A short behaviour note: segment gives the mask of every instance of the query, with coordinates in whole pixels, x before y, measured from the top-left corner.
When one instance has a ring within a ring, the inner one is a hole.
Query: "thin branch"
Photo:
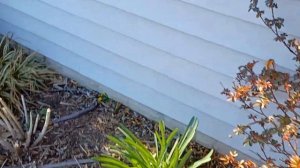
[[[79,167],[80,168],[82,168],[80,164],[74,155],[74,159]]]
[[[1,168],[3,168],[7,161],[7,159],[4,159],[6,160],[2,163]]]
[[[260,16],[261,19],[264,24],[277,36],[275,37],[280,37],[278,33],[276,33],[276,32],[272,27],[268,26],[268,25],[265,20],[264,20],[262,16]],[[281,41],[288,50],[293,54],[297,56],[297,55],[289,46],[285,41]]]
[[[292,145],[291,141],[288,141],[289,144],[295,154],[296,155],[297,155],[297,151],[293,144]]]

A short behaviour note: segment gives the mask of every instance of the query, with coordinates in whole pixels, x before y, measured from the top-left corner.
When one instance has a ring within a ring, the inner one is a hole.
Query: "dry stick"
[[[39,120],[40,117],[39,114],[37,114],[34,126],[33,133],[34,135],[35,133],[36,132]]]
[[[56,119],[52,122],[54,123],[58,123],[73,119],[78,117],[86,113],[95,109],[98,105],[98,103],[94,103],[96,104],[90,106],[90,107],[87,108],[76,112],[72,112],[71,114],[67,115],[64,116],[58,119]]]
[[[3,168],[5,164],[7,161],[7,159],[4,159],[6,160],[2,163],[1,168]]]
[[[30,112],[30,124],[28,132],[27,130],[27,135],[25,144],[25,148],[26,148],[30,145],[32,132],[33,128],[33,125],[32,112]]]
[[[21,99],[23,107],[23,109],[25,117],[25,123],[27,126],[28,122],[28,116],[26,107],[24,97],[25,96],[21,95]]]
[[[51,112],[50,108],[48,108],[46,114],[45,122],[42,130],[38,137],[34,142],[32,145],[33,146],[35,146],[41,141],[47,130],[47,128],[49,124],[50,120],[50,116]]]
[[[74,159],[79,167],[80,168],[82,168],[80,164],[74,155]]]

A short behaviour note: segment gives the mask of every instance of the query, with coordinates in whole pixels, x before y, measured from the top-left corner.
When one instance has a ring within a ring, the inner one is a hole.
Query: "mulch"
[[[122,104],[111,99],[107,101],[103,101],[96,106],[94,106],[100,94],[97,92],[81,86],[75,81],[71,79],[62,76],[58,76],[56,80],[50,84],[46,91],[38,94],[34,94],[27,98],[27,101],[34,102],[29,105],[30,111],[37,113],[43,113],[47,107],[50,107],[52,112],[51,116],[52,122],[48,129],[47,133],[43,140],[38,146],[31,148],[23,153],[20,157],[11,157],[0,148],[0,163],[6,161],[5,166],[35,167],[44,165],[44,167],[100,167],[97,163],[91,163],[90,158],[101,154],[108,154],[109,144],[106,135],[120,135],[116,128],[121,124],[125,125],[129,129],[144,142],[153,146],[153,132],[157,127],[156,123],[137,113]],[[208,153],[210,149],[208,149],[195,142],[193,142],[188,146],[194,150],[190,160],[196,160],[204,156]],[[219,154],[215,152],[212,161],[203,167],[219,168],[223,167],[218,160]],[[62,120],[63,116],[71,116],[75,113],[80,111],[84,113],[74,116]],[[89,108],[89,111],[84,111]]]

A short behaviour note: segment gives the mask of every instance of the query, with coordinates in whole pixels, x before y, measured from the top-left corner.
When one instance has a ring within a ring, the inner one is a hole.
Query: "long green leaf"
[[[190,121],[190,122],[183,136],[183,138],[182,136],[179,143],[179,147],[180,153],[179,155],[180,157],[194,136],[197,128],[198,126],[198,119],[195,117],[193,117]]]
[[[178,149],[178,146],[179,138],[177,138],[170,152],[166,161],[168,164],[173,156],[174,151]]]
[[[178,128],[175,128],[168,137],[166,141],[166,144],[169,145],[171,144],[171,142],[177,134],[179,130]]]
[[[94,157],[93,160],[99,161],[102,167],[106,167],[103,165],[112,166],[118,166],[120,168],[130,168],[130,166],[129,166],[123,162],[122,162],[117,159],[110,156],[97,156],[99,157]]]
[[[152,155],[142,142],[132,133],[127,128],[123,127],[121,128],[120,126],[119,130],[129,139],[125,139],[125,142],[130,145],[134,147],[137,151],[141,152],[141,155],[140,155],[143,160],[146,160],[154,164],[156,164],[156,161]]]
[[[121,124],[118,128],[122,133],[124,135],[129,138],[130,138],[137,143],[142,146],[143,146],[143,144],[131,131],[124,126],[122,125]],[[146,151],[146,148],[145,149]]]
[[[143,159],[140,154],[140,153],[137,152],[136,149],[126,143],[124,139],[123,141],[119,139],[112,136],[108,136],[108,139],[112,142],[113,142],[118,145],[121,150],[120,152],[125,156],[127,157],[125,158],[129,161],[133,159],[137,160],[140,163],[146,167],[144,168],[148,167],[143,163]]]
[[[136,151],[136,152],[140,154],[141,159],[145,160],[144,161],[144,162],[149,163],[156,165],[156,161],[153,156],[149,150],[144,150],[143,146],[141,146],[138,144],[130,140],[126,139],[125,138],[125,142],[129,144],[127,145],[131,145]]]
[[[173,154],[172,155],[170,162],[170,164],[168,168],[177,168],[178,163],[179,159],[179,148],[176,147]]]
[[[165,135],[166,137],[165,132],[165,125],[163,121],[160,121],[159,124],[159,129],[161,138],[160,149],[161,152],[159,152],[163,154],[166,149],[166,140]]]
[[[183,168],[185,165],[187,161],[191,155],[192,154],[192,150],[190,150],[192,149],[188,150],[180,160],[179,165],[178,163],[178,168]]]
[[[156,151],[155,156],[156,160],[158,160],[159,156],[159,149],[157,148],[159,148],[158,144],[158,140],[156,135],[154,132],[154,136],[155,148]]]
[[[213,153],[213,150],[211,150],[206,156],[199,160],[195,162],[190,166],[188,167],[191,168],[196,168],[202,165],[203,164],[208,162],[211,161],[211,157]]]

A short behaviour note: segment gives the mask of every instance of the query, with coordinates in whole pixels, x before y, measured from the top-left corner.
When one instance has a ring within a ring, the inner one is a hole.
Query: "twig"
[[[35,134],[35,132],[36,132],[39,120],[40,117],[39,114],[37,114],[34,126],[33,130],[33,134]]]
[[[96,103],[95,103],[89,107],[85,109],[78,111],[70,113],[72,114],[66,115],[58,119],[54,119],[53,123],[58,123],[73,119],[78,117],[95,109],[98,105],[97,101]]]
[[[260,16],[260,18],[265,25],[277,36],[275,37],[280,37],[279,33],[277,33],[279,32],[275,30],[270,26],[268,26],[268,25],[262,16]],[[284,41],[281,41],[284,45],[292,54],[297,55],[290,47],[286,42],[287,41],[282,40]],[[275,28],[277,29],[276,25]]]
[[[18,159],[20,163],[22,168],[25,168],[25,165],[23,165],[22,160],[20,158]],[[30,168],[33,167],[33,166],[35,162],[34,163],[30,163],[29,166]]]
[[[25,102],[24,97],[25,96],[21,95],[21,99],[24,113],[25,117],[25,122],[27,126],[28,123],[28,116]]]
[[[81,146],[83,145],[79,145],[80,147],[87,156],[88,154],[88,152]]]
[[[80,164],[74,155],[74,159],[79,167],[80,168],[82,168]]]
[[[73,104],[64,102],[60,102],[60,105],[72,106],[76,106]]]
[[[7,161],[7,159],[4,159],[6,160],[2,163],[1,168],[3,168],[5,164]]]
[[[30,147],[31,151],[33,149],[41,148],[40,149],[53,146],[55,145],[53,144],[49,145],[41,145],[33,147]]]
[[[50,120],[50,116],[51,112],[50,108],[48,108],[46,114],[45,122],[42,130],[38,137],[34,142],[32,146],[35,146],[41,141],[47,130],[47,128],[49,124]]]

